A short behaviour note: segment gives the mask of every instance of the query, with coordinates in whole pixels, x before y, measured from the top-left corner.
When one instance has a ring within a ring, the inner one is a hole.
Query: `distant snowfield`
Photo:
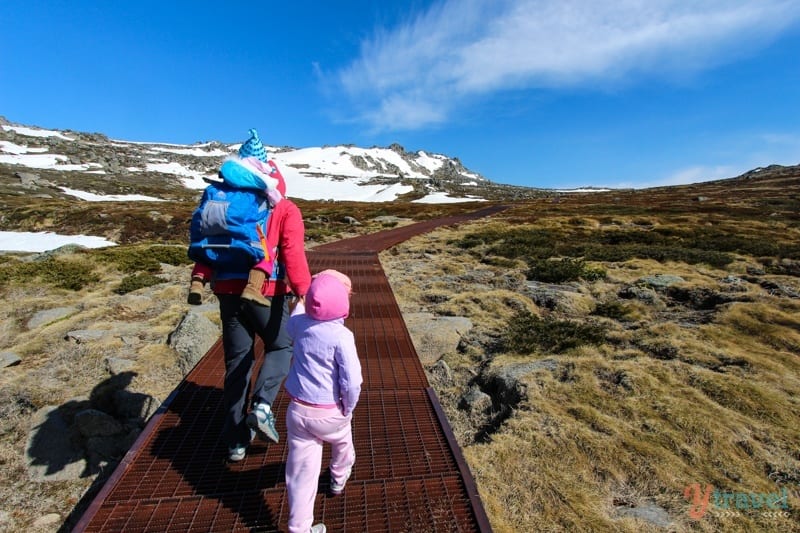
[[[87,201],[94,201],[98,202],[105,201],[117,201],[121,202],[128,201],[148,201],[159,202],[164,201],[163,199],[141,195],[103,195],[62,187],[59,188],[65,193]]]
[[[472,202],[486,201],[483,198],[471,198],[451,197],[446,194],[448,193],[440,192],[436,192],[419,199],[412,201],[412,203],[438,204],[447,203]]]
[[[55,249],[68,244],[75,244],[90,248],[99,248],[117,245],[113,242],[100,237],[80,235],[67,236],[49,232],[20,232],[0,231],[0,251],[33,252],[39,253]]]
[[[73,138],[65,135],[59,131],[28,127],[11,125],[3,125],[2,128],[7,131],[13,131],[16,133],[32,137],[57,137],[68,140],[76,140]]]

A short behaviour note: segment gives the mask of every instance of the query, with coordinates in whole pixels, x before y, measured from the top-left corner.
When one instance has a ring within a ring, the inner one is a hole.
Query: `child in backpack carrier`
[[[241,145],[237,155],[225,160],[220,168],[219,175],[225,185],[235,189],[247,190],[266,199],[271,210],[283,199],[285,192],[285,182],[274,162],[268,159],[268,155],[255,129],[249,130],[250,138]],[[273,266],[263,233],[259,233],[265,259],[258,260],[254,258],[250,267],[247,284],[241,294],[241,298],[263,306],[270,306],[270,301],[262,295],[262,287],[273,271]],[[192,305],[201,305],[204,285],[209,282],[215,274],[213,266],[197,260],[193,269],[187,302]]]

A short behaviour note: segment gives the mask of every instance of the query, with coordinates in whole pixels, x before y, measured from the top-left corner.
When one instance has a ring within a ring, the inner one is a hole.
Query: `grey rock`
[[[473,325],[469,319],[464,317],[441,317],[428,313],[411,313],[404,316],[409,332],[418,355],[423,365],[433,364],[444,354],[456,351],[462,336],[472,329]]]
[[[644,505],[632,507],[619,507],[616,514],[619,516],[636,518],[662,528],[669,528],[672,523],[672,519],[668,512],[660,506],[650,503]]]
[[[168,343],[179,355],[179,367],[185,376],[192,369],[218,339],[220,335],[219,327],[203,315],[191,311],[186,313],[176,329],[169,335]]]
[[[129,432],[117,435],[109,436],[97,436],[86,439],[86,453],[90,463],[95,468],[115,463],[121,459],[132,445],[139,433],[137,429]]]
[[[19,179],[22,187],[28,189],[33,189],[37,187],[41,179],[39,175],[34,173],[24,172],[17,172],[13,175]]]
[[[80,479],[88,467],[83,449],[75,439],[67,421],[57,406],[47,406],[36,412],[32,418],[31,429],[26,447],[26,460],[30,478],[34,481],[66,481]]]
[[[119,418],[126,419],[132,419],[142,424],[145,422],[157,411],[161,404],[156,398],[147,394],[132,392],[124,390],[117,390],[113,395],[115,413]]]
[[[569,311],[574,310],[576,302],[583,297],[578,293],[577,286],[573,284],[552,284],[535,281],[525,282],[526,291],[538,307],[550,310]]]
[[[361,224],[358,220],[351,216],[346,216],[341,220],[345,223],[351,225],[360,226]]]
[[[429,368],[429,372],[434,379],[445,386],[453,384],[453,373],[449,365],[443,360],[441,359]]]
[[[10,367],[18,364],[21,362],[21,358],[17,354],[13,352],[0,352],[0,368]]]
[[[49,530],[56,527],[62,522],[62,518],[60,514],[56,513],[48,513],[36,519],[31,525],[32,529],[44,529]]]
[[[111,415],[102,411],[95,409],[87,409],[76,413],[74,422],[77,429],[81,435],[87,438],[94,437],[115,435],[121,433],[123,429],[122,425]]]
[[[110,374],[114,375],[119,374],[130,371],[136,366],[136,362],[129,359],[120,358],[114,357],[109,357],[105,359],[105,364],[106,368]]]
[[[474,386],[461,397],[459,405],[460,408],[471,413],[486,414],[492,410],[493,405],[491,396],[480,390],[479,387]]]
[[[685,279],[676,275],[660,274],[650,276],[646,276],[639,279],[638,283],[651,287],[657,290],[662,290],[677,284],[685,282]]]
[[[656,293],[651,289],[634,285],[627,286],[620,289],[617,294],[621,299],[636,299],[650,304],[655,303],[659,299]]]
[[[77,330],[69,331],[66,335],[64,340],[72,340],[79,344],[85,342],[98,340],[109,334],[109,332],[105,330],[83,329],[85,330]]]
[[[76,307],[68,306],[70,307],[59,307],[40,311],[34,314],[27,323],[27,329],[34,329],[38,327],[47,325],[74,314],[80,310]]]
[[[556,371],[560,365],[553,359],[543,359],[530,362],[507,365],[497,369],[493,369],[479,377],[483,390],[488,391],[495,400],[507,405],[516,405],[522,400],[527,398],[527,386],[520,381],[524,376],[539,370]]]
[[[394,216],[388,215],[390,216],[380,216],[373,218],[373,221],[382,224],[395,224],[411,220],[411,219]]]
[[[44,261],[53,257],[61,255],[67,255],[75,253],[80,251],[88,249],[84,246],[76,244],[67,244],[57,248],[43,252],[37,255],[34,260],[38,262]]]

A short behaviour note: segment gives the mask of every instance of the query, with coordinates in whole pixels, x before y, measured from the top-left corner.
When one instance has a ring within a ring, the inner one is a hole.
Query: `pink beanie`
[[[348,292],[348,295],[352,293],[352,286],[350,278],[344,274],[336,270],[331,269],[327,269],[320,272],[313,277],[321,275],[330,275],[338,279],[346,288]]]
[[[335,271],[323,271],[313,277],[305,299],[306,314],[313,319],[323,321],[347,317],[349,313],[350,280],[345,275]]]

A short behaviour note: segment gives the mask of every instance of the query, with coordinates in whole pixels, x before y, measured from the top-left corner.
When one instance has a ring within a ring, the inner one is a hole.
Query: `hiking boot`
[[[311,533],[326,533],[326,527],[323,523],[319,523],[311,527]]]
[[[352,471],[352,465],[347,470],[344,477],[341,482],[337,482],[331,478],[330,488],[330,492],[334,495],[338,495],[342,493],[348,480],[351,475]]]
[[[263,296],[261,290],[266,278],[266,273],[260,269],[254,268],[249,271],[248,283],[241,294],[241,298],[252,302],[262,306],[268,307],[272,306],[270,300]]]
[[[246,423],[250,428],[255,430],[260,438],[264,440],[270,440],[276,443],[279,443],[279,435],[275,427],[275,421],[274,416],[268,404],[258,403],[248,415],[246,419]]]
[[[187,300],[187,303],[191,305],[200,305],[202,302],[202,297],[204,286],[204,282],[202,278],[197,277],[193,277],[191,282],[190,289]]]

